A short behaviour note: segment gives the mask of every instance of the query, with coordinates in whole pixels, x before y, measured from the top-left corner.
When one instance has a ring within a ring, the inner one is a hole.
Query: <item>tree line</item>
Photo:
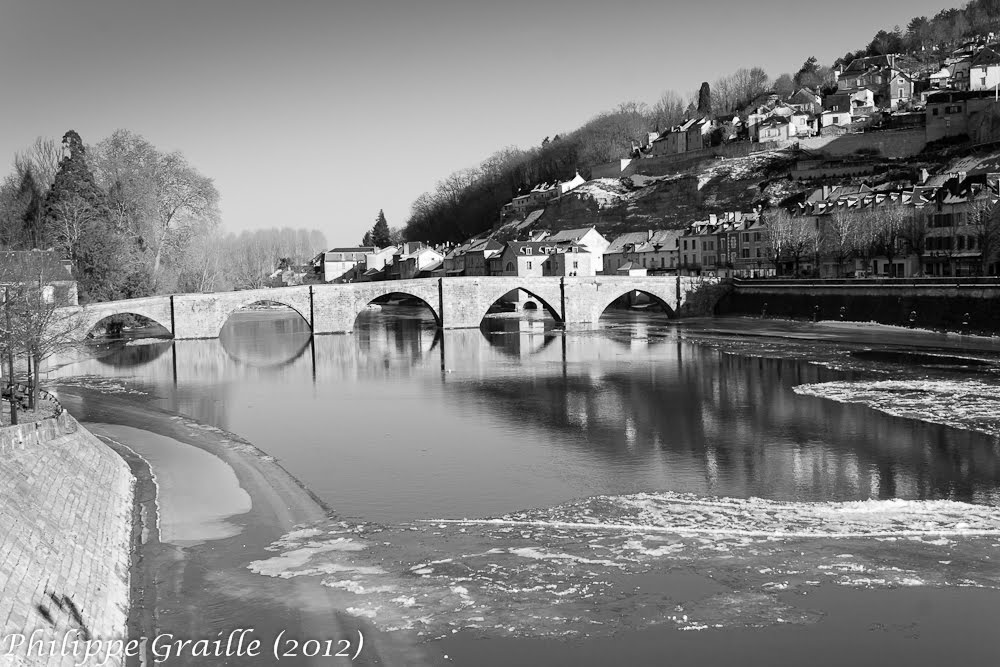
[[[324,249],[326,241],[321,231],[277,229],[225,234],[220,226],[219,193],[212,180],[195,169],[179,151],[164,152],[131,130],[118,130],[92,147],[85,144],[79,134],[70,129],[60,143],[42,137],[14,156],[13,169],[0,184],[0,250],[53,249],[72,261],[82,303],[139,297],[160,293],[229,289],[259,285],[284,257],[302,263]]]

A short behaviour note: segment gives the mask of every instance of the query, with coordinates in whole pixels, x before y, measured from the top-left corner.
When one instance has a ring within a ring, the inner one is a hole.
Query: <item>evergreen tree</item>
[[[699,90],[697,111],[700,116],[709,116],[712,112],[712,104],[710,87],[708,82],[703,82]]]
[[[361,244],[362,247],[370,247],[374,245],[372,239],[372,231],[370,230],[364,234]]]
[[[371,237],[372,245],[382,248],[388,247],[391,243],[391,235],[389,227],[383,211],[384,210],[380,210],[375,223],[371,231]]]
[[[103,300],[119,298],[117,284],[123,277],[118,256],[124,243],[112,228],[105,194],[96,184],[93,174],[86,161],[86,149],[78,133],[70,129],[63,137],[64,156],[61,160],[53,184],[45,198],[44,207],[44,222],[46,242],[62,250],[69,259],[73,260],[82,298],[86,300]]]
[[[19,187],[19,194],[25,203],[25,209],[22,218],[24,226],[24,231],[32,249],[41,248],[42,234],[42,227],[44,200],[44,195],[30,165],[24,172]]]

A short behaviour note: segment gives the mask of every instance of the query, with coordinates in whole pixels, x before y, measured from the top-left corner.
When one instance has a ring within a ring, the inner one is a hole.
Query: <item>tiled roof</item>
[[[570,241],[576,241],[584,236],[591,231],[593,227],[586,228],[563,230],[555,233],[546,239],[547,242],[558,243]]]
[[[622,234],[615,238],[610,244],[605,252],[608,254],[622,252],[625,246],[631,244],[638,244],[646,242],[649,236],[647,232],[632,232]]]

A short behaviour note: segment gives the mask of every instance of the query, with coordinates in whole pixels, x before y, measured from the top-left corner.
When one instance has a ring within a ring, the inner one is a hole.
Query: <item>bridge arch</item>
[[[405,290],[393,289],[391,282],[386,285],[386,289],[382,293],[372,297],[360,307],[355,315],[354,321],[363,316],[370,305],[374,302],[385,297],[396,295],[416,300],[420,302],[424,308],[432,314],[435,323],[440,327],[441,319],[438,310],[434,303],[430,302],[423,297]],[[354,328],[352,322],[352,330]]]
[[[93,307],[82,309],[76,316],[75,328],[79,335],[79,340],[86,340],[93,330],[104,321],[114,317],[137,316],[149,321],[159,326],[172,338],[174,334],[171,330],[169,317],[164,318],[162,313],[134,304],[109,302],[104,304],[97,304]]]
[[[595,323],[603,315],[614,302],[632,293],[637,293],[646,295],[654,302],[661,306],[664,312],[670,319],[677,319],[677,313],[667,300],[667,296],[657,294],[653,291],[639,288],[621,290],[616,296],[609,298],[605,296],[598,302],[595,308]]]
[[[544,290],[528,288],[516,282],[512,282],[489,290],[483,290],[482,295],[479,299],[479,320],[480,325],[487,316],[491,307],[508,293],[519,290],[533,299],[558,323],[562,323],[564,319],[559,306],[561,305],[557,294],[544,296]],[[549,301],[555,296],[555,305]]]
[[[288,308],[298,314],[312,332],[312,324],[310,321],[308,310],[304,314],[300,309],[300,307],[281,297],[273,298],[267,296],[261,297],[257,294],[255,297],[233,302],[227,304],[227,312],[218,327],[218,336],[234,314],[251,306],[260,303],[274,303]]]

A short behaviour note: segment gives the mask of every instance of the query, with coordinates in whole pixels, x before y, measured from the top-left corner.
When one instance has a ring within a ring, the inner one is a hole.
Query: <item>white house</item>
[[[583,228],[559,231],[545,238],[545,242],[552,245],[575,243],[585,248],[593,257],[593,267],[603,267],[603,254],[611,243],[593,227]]]

